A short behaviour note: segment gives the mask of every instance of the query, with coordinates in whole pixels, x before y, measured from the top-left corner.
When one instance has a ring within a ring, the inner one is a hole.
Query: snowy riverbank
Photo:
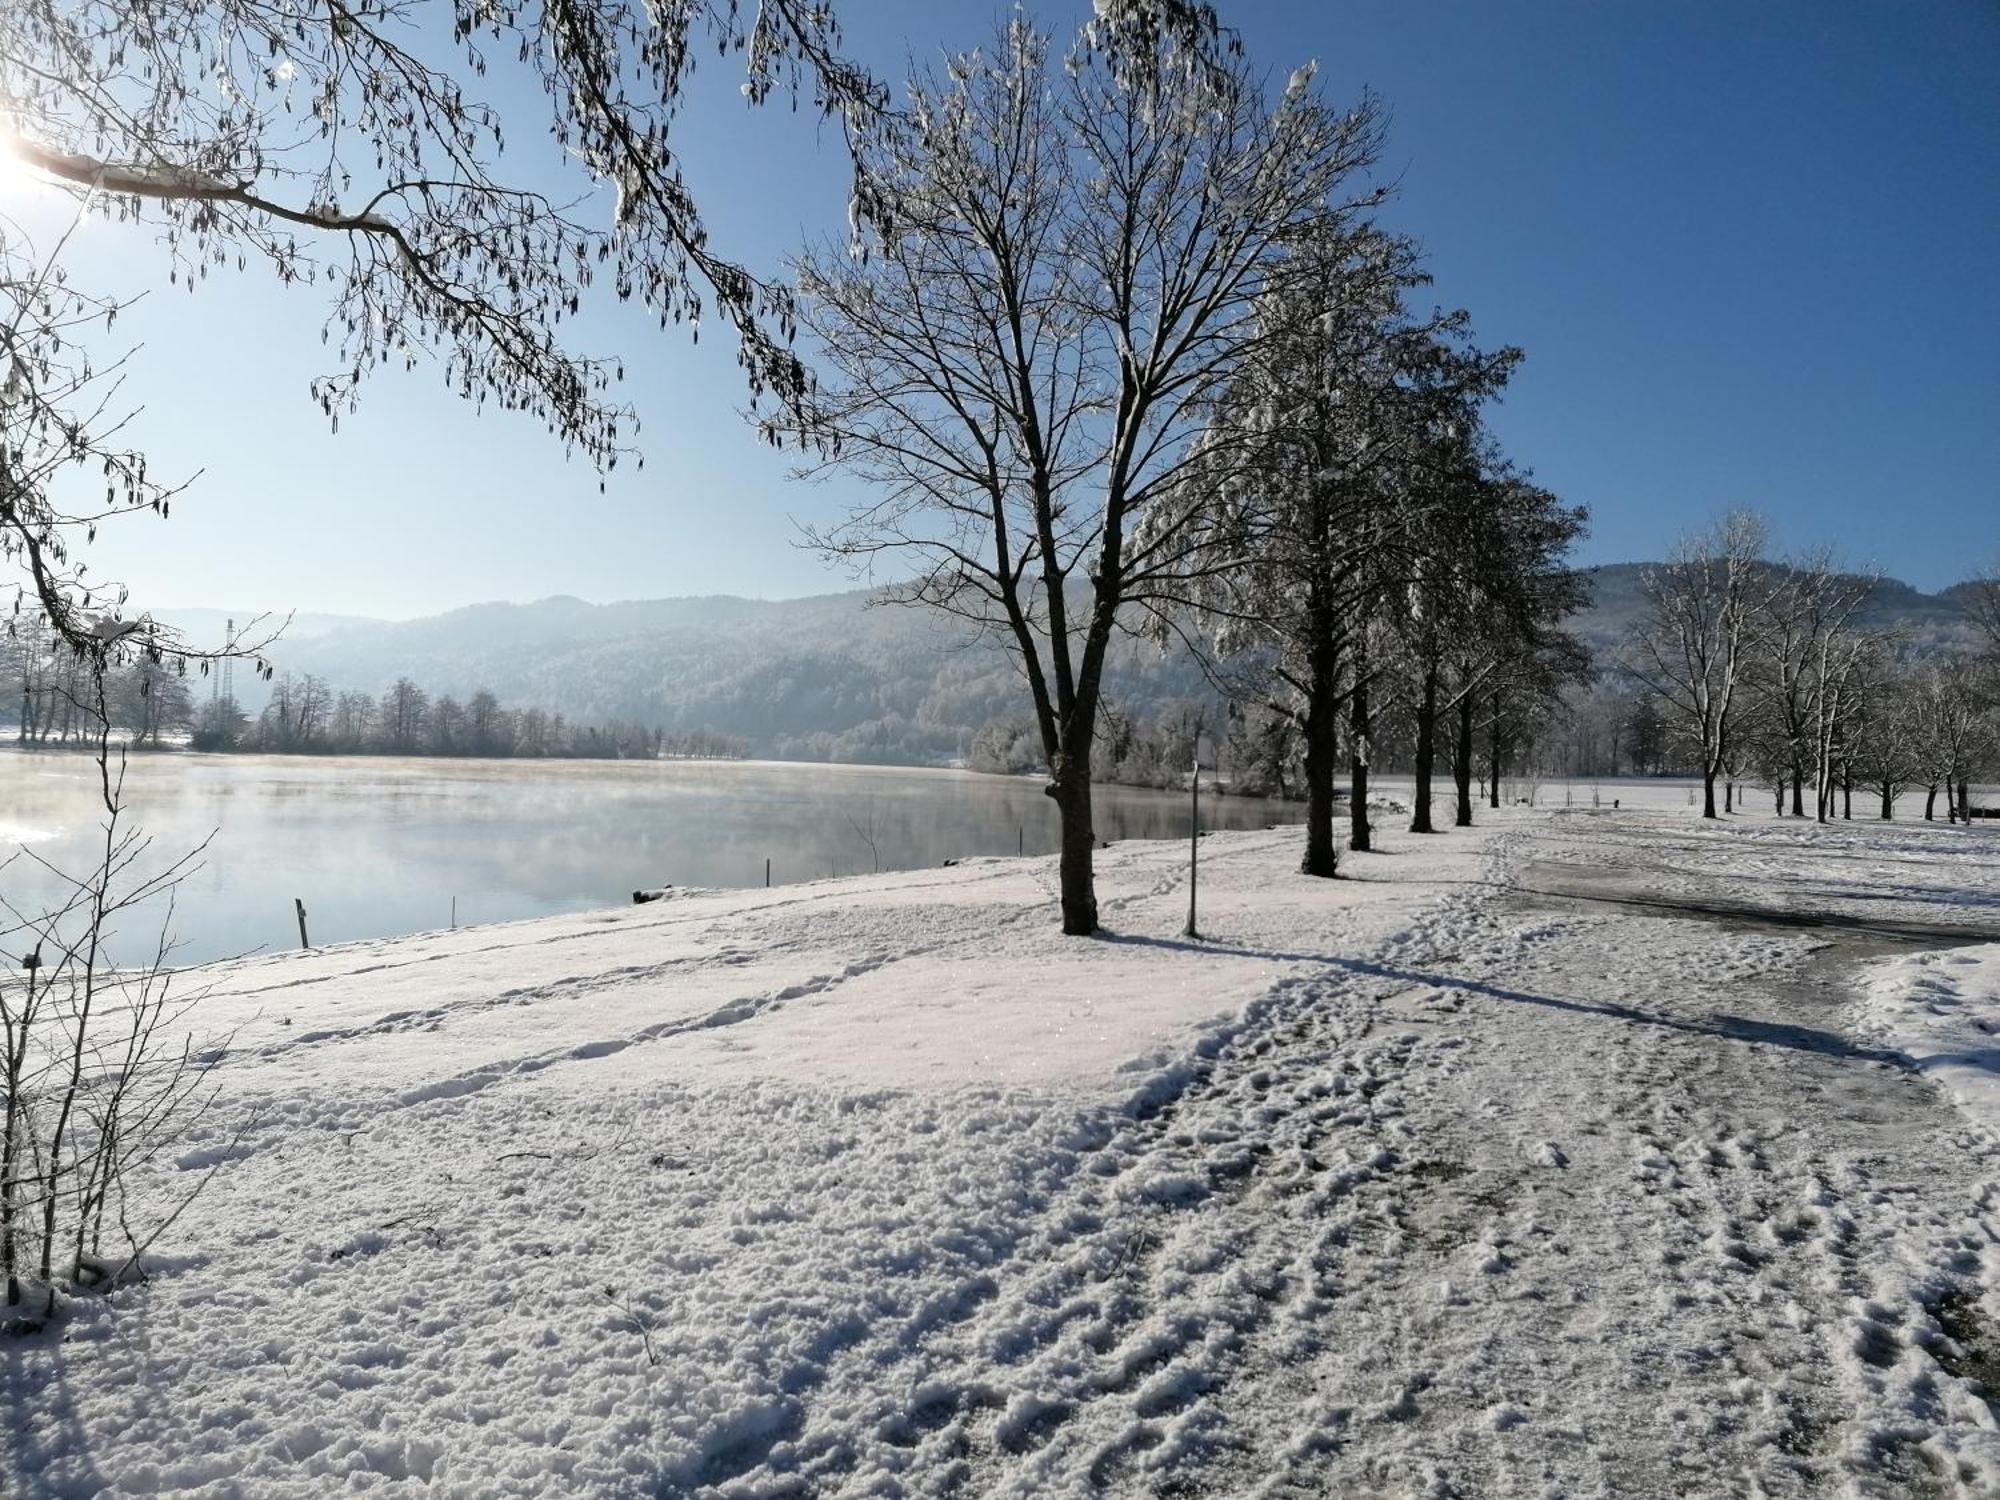
[[[1680,814],[1504,812],[1478,831],[1387,838],[1335,885],[1296,876],[1296,829],[1205,839],[1201,943],[1183,941],[1185,845],[1129,843],[1102,856],[1107,941],[1057,938],[1048,861],[1010,860],[776,889],[687,894],[659,904],[273,957],[217,969],[204,1024],[233,1033],[218,1110],[180,1158],[182,1183],[230,1149],[148,1285],[80,1306],[61,1339],[8,1345],[7,1481],[24,1494],[822,1495],[1263,1493],[1692,1495],[1982,1493],[2000,1482],[2000,1430],[1970,1379],[2000,1357],[1993,1148],[1964,1133],[1934,1091],[1863,1041],[1858,970],[1826,968],[1828,932],[1679,911],[1687,897],[1914,921],[1939,909],[2000,928],[2000,834],[1919,828],[1704,827]]]

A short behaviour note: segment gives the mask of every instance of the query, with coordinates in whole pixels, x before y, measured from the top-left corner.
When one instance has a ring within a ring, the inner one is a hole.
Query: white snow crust
[[[1869,983],[1867,1016],[1862,1028],[1936,1081],[1963,1112],[1994,1138],[2000,1141],[2000,942],[1899,956],[1881,961]]]

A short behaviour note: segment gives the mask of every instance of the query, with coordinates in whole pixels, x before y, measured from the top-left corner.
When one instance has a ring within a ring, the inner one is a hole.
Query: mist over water
[[[460,926],[625,904],[637,887],[762,885],[768,857],[773,884],[939,864],[950,858],[1056,852],[1057,811],[1037,780],[943,770],[762,762],[534,761],[159,754],[132,756],[126,784],[130,814],[153,841],[147,863],[161,865],[213,834],[204,863],[180,888],[174,922],[183,964],[298,944],[293,898],[305,901],[314,945],[443,928],[451,922],[454,897]],[[85,754],[8,752],[0,756],[0,859],[26,848],[65,871],[86,871],[102,843],[95,765]],[[1106,785],[1096,790],[1095,827],[1101,840],[1185,837],[1189,815],[1186,794]],[[1204,828],[1258,828],[1303,817],[1300,804],[1203,795]],[[0,870],[0,897],[30,912],[58,889],[54,878],[24,855]],[[152,948],[161,912],[128,918],[111,952],[127,962]]]

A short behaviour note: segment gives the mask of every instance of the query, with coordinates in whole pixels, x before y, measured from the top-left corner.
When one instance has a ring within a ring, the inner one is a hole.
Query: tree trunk
[[[1435,666],[1428,666],[1425,671],[1422,696],[1417,715],[1415,761],[1415,789],[1410,832],[1426,834],[1433,832],[1431,813],[1431,787],[1434,770],[1438,674]]]
[[[1368,694],[1366,642],[1364,638],[1356,651],[1353,693],[1350,702],[1350,850],[1365,852],[1372,846],[1367,801],[1370,720]]]
[[[1880,817],[1882,821],[1893,821],[1894,793],[1894,788],[1892,783],[1885,781],[1881,786],[1881,808]]]
[[[1493,715],[1489,730],[1489,806],[1494,809],[1501,807],[1502,746],[1501,698],[1496,692],[1493,702]]]
[[[1734,784],[1732,779],[1725,779],[1724,788],[1725,795],[1724,802],[1724,812],[1729,815],[1734,813]]]
[[[1777,782],[1775,793],[1775,814],[1781,818],[1784,812],[1785,790],[1784,778],[1780,777]]]
[[[1802,795],[1803,777],[1803,767],[1795,758],[1792,769],[1792,817],[1803,817]]]
[[[1969,777],[1962,774],[1958,784],[1958,804],[1960,821],[1969,825],[1971,821],[1970,814],[1969,789]]]
[[[1718,817],[1715,794],[1716,773],[1712,768],[1704,767],[1704,805],[1703,818],[1714,819]]]
[[[1937,784],[1934,782],[1928,785],[1925,804],[1924,821],[1934,821],[1934,809],[1938,789]]]
[[[1339,663],[1337,646],[1323,637],[1314,647],[1309,662],[1305,724],[1305,767],[1307,786],[1307,842],[1301,865],[1302,874],[1332,879],[1337,873],[1337,852],[1333,835],[1333,795],[1336,762],[1337,698]]]
[[[1332,834],[1334,767],[1333,755],[1330,749],[1321,749],[1309,735],[1305,755],[1306,807],[1306,844],[1300,871],[1308,875],[1331,878],[1337,874],[1337,855]]]
[[[1851,772],[1844,772],[1843,777],[1842,792],[1843,802],[1842,821],[1852,821],[1852,801],[1853,785]]]
[[[1064,763],[1047,789],[1058,805],[1060,824],[1059,876],[1063,934],[1088,937],[1098,931],[1097,905],[1094,894],[1094,861],[1095,839],[1088,771],[1088,746],[1084,746],[1080,769],[1074,749],[1062,757]]]
[[[1473,826],[1471,789],[1473,742],[1473,705],[1469,690],[1461,697],[1458,716],[1458,727],[1454,773],[1456,788],[1456,806],[1455,825],[1461,827]]]

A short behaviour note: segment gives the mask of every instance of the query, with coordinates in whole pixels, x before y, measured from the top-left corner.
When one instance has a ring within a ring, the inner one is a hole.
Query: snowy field
[[[145,1285],[82,1304],[55,1336],[0,1345],[10,1413],[0,1492],[25,1495],[858,1496],[1157,1494],[1380,1497],[2000,1494],[2000,1429],[1980,1381],[2000,1392],[2000,1142],[1953,1101],[1992,1117],[2000,946],[2000,828],[1695,820],[1670,802],[1642,811],[1479,810],[1486,827],[1419,840],[1392,830],[1336,884],[1297,877],[1297,829],[1204,840],[1201,942],[1185,941],[1185,845],[1132,842],[1101,856],[1106,941],[1056,936],[1051,863],[1035,858],[751,891],[272,957],[212,971],[204,1025],[231,1036],[218,1108],[154,1190],[163,1201],[214,1169]]]

